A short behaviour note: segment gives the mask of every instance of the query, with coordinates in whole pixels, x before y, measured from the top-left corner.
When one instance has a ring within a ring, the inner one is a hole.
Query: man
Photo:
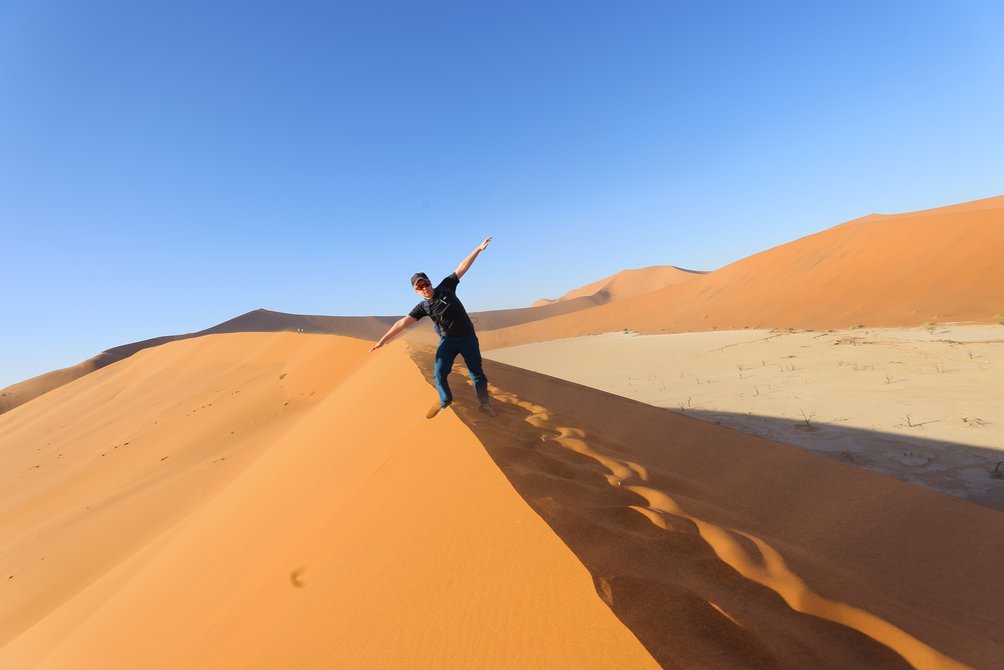
[[[453,397],[447,379],[457,355],[463,356],[480,404],[480,410],[491,417],[496,415],[491,406],[478,341],[472,321],[455,293],[458,283],[480,253],[486,249],[493,238],[489,236],[458,265],[455,272],[443,279],[434,289],[426,273],[415,273],[411,279],[412,289],[424,299],[406,316],[397,321],[370,350],[371,352],[381,347],[402,331],[427,315],[432,319],[440,339],[435,358],[435,380],[440,399],[439,405],[429,410],[428,418],[432,418],[442,412],[452,403]]]

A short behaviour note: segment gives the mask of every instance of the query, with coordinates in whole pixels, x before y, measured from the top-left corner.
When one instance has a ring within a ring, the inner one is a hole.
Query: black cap
[[[417,282],[422,279],[427,280],[425,281],[430,281],[427,275],[423,272],[419,272],[412,275],[411,280],[411,285],[413,289]]]

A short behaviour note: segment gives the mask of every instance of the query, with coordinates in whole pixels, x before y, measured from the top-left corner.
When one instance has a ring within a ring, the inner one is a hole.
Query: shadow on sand
[[[784,445],[568,382],[486,360],[498,417],[481,415],[462,375],[454,373],[456,415],[470,428],[517,491],[577,556],[592,576],[598,594],[665,668],[808,668],[1003,667],[1004,579],[997,567],[1004,548],[1004,515]],[[411,354],[428,379],[432,367],[433,349],[414,345]]]
[[[685,413],[700,420],[732,428],[756,436],[781,442],[913,484],[1004,512],[1004,451],[925,438],[919,435],[883,432],[845,426],[837,423],[705,410],[687,409]],[[922,434],[924,424],[917,424],[911,429]],[[980,424],[972,423],[972,431],[980,431]]]

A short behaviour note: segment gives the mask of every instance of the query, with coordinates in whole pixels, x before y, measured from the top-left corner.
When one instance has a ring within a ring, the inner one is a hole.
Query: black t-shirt
[[[451,273],[436,286],[432,299],[422,301],[412,309],[409,315],[418,320],[428,315],[435,323],[437,332],[442,336],[470,336],[475,335],[475,330],[472,322],[464,307],[457,297],[455,291],[460,280],[455,273]]]

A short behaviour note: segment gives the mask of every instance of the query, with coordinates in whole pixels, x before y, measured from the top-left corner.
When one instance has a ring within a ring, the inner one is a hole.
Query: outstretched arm
[[[455,272],[458,278],[462,277],[470,267],[473,262],[481,252],[486,249],[493,237],[489,236],[459,264]]]
[[[406,315],[392,325],[385,335],[369,350],[371,352],[381,347],[398,334],[405,329],[415,323],[418,320],[409,315]]]

